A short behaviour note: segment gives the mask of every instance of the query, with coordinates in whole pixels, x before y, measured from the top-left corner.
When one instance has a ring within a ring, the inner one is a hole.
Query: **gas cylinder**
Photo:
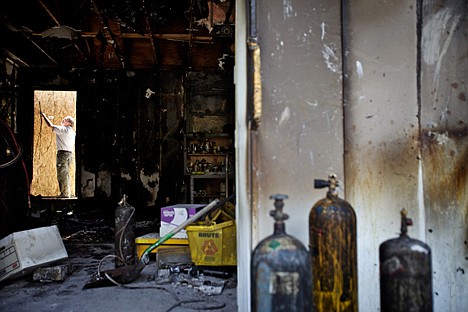
[[[346,201],[338,197],[337,189],[338,183],[336,175],[330,174],[328,180],[314,179],[314,188],[329,188],[325,198],[318,201],[312,208],[309,215],[309,233],[310,249],[313,272],[313,301],[315,311],[328,312],[348,311],[346,312],[358,311],[357,296],[357,258],[356,215],[351,205]]]
[[[410,311],[425,312],[433,312],[431,248],[426,244],[418,240],[408,237],[408,226],[412,225],[412,220],[407,217],[406,210],[401,209],[401,232],[399,238],[390,239],[382,243],[379,248],[380,272],[380,288],[381,312],[406,312]]]
[[[118,267],[135,264],[136,256],[134,224],[135,220],[135,208],[127,203],[127,197],[125,194],[115,210],[114,249],[115,247],[115,267]]]
[[[310,255],[305,246],[298,240],[290,235],[286,234],[284,220],[288,219],[288,215],[283,213],[284,198],[286,200],[287,195],[276,194],[269,197],[275,200],[275,209],[269,213],[275,219],[274,228],[274,234],[266,238],[259,243],[253,252],[251,264],[251,290],[252,294],[251,307],[253,312],[258,311],[280,311],[297,312],[312,311],[311,288],[312,272],[310,261]]]

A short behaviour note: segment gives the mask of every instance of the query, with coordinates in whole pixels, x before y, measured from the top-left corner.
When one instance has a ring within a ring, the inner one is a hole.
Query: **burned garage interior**
[[[464,0],[287,0],[281,1],[259,0],[16,0],[0,4],[0,271],[0,311],[125,311],[143,309],[162,311],[393,311],[464,311],[468,305],[468,127],[467,77],[468,59],[468,3]],[[69,188],[61,175],[63,159],[69,159]],[[75,138],[74,142],[60,139],[64,131]]]
[[[0,237],[27,230],[57,226],[65,242],[82,244],[113,243],[117,220],[116,207],[132,207],[130,240],[149,233],[160,233],[162,207],[178,207],[169,212],[182,210],[191,216],[202,207],[216,199],[223,200],[223,215],[215,217],[219,223],[224,218],[234,219],[233,204],[234,182],[234,89],[233,82],[235,1],[93,1],[65,1],[29,0],[1,4],[1,99],[0,118],[2,122]],[[70,168],[70,195],[61,197],[57,178],[55,137],[41,113],[58,126],[65,116],[73,116],[76,136]],[[235,251],[228,262],[230,277],[235,270]],[[48,231],[35,233],[35,239],[49,240]],[[187,257],[187,236],[181,242],[183,250],[178,252]],[[147,247],[148,239],[140,239],[139,248]],[[164,228],[166,234],[175,228]],[[9,273],[2,268],[2,277]],[[131,218],[128,214],[119,217]]]
[[[57,120],[71,114],[76,119],[75,184],[71,201],[110,210],[125,193],[140,213],[151,213],[164,205],[190,202],[190,182],[186,178],[186,172],[201,171],[219,172],[230,170],[221,156],[231,152],[232,144],[226,140],[216,146],[216,141],[202,135],[220,133],[232,139],[234,99],[232,74],[234,50],[233,29],[233,8],[228,1],[208,4],[208,1],[153,1],[146,4],[133,1],[120,1],[49,3],[42,1],[20,1],[5,8],[2,26],[2,47],[5,57],[2,108],[2,117],[21,138],[21,147],[26,170],[8,173],[16,176],[27,174],[31,180],[31,203],[46,204],[39,197],[53,197],[59,195],[53,160],[51,166],[38,158],[55,158],[55,151],[51,149],[52,154],[47,154],[53,137],[38,113],[45,112]],[[211,168],[186,168],[191,165],[184,160],[184,143],[199,148],[201,153],[213,149],[220,157],[206,160]],[[27,185],[24,180],[16,187],[10,184],[5,185],[5,211],[19,211],[9,207],[17,204],[19,198],[11,195]],[[28,207],[28,199],[23,195],[21,209]],[[199,136],[187,142],[187,134]],[[19,194],[28,194],[23,188]]]

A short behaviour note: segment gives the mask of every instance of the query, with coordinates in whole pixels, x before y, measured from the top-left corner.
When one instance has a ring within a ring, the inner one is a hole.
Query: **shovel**
[[[132,282],[137,278],[143,269],[149,262],[149,254],[155,249],[171,238],[176,234],[192,223],[194,222],[207,213],[231,200],[235,196],[234,194],[221,201],[215,199],[195,214],[146,249],[143,253],[139,262],[133,265],[128,265],[100,272],[92,276],[91,280],[82,288],[85,289],[114,285],[118,285]]]

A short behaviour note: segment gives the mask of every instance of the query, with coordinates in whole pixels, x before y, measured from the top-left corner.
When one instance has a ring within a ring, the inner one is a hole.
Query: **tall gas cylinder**
[[[357,296],[357,252],[356,219],[355,211],[348,202],[338,197],[337,189],[338,183],[336,175],[331,174],[328,180],[314,180],[314,188],[329,188],[325,198],[318,201],[312,208],[309,215],[309,233],[310,249],[313,272],[313,295],[314,309],[321,312],[358,311]]]
[[[269,213],[275,219],[274,228],[274,234],[261,241],[256,247],[252,255],[251,268],[251,295],[252,293],[251,307],[253,312],[260,311],[278,311],[297,312],[312,311],[311,288],[312,272],[310,261],[310,256],[305,246],[298,240],[290,235],[286,234],[284,220],[288,219],[288,215],[283,213],[283,202],[288,196],[279,194],[269,197],[275,200],[275,209]]]
[[[115,250],[115,267],[118,267],[135,264],[136,260],[135,234],[134,230],[135,214],[135,208],[127,203],[127,197],[125,194],[115,210],[114,246]]]
[[[405,312],[409,311],[426,312],[433,312],[432,277],[431,248],[423,242],[413,239],[408,236],[408,226],[412,225],[412,220],[408,218],[406,212],[403,208],[401,211],[401,232],[399,238],[390,239],[381,244],[379,249],[380,271],[380,288],[381,312]]]

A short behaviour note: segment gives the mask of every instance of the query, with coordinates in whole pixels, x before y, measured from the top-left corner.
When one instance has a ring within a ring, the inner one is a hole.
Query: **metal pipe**
[[[256,0],[249,0],[248,5],[249,3],[249,13],[248,20],[249,30],[249,34],[248,39],[249,41],[253,39],[257,40],[257,30],[256,25],[257,27],[256,18],[256,9],[257,5]]]
[[[154,61],[155,61],[155,65],[158,64],[158,59],[156,50],[155,41],[153,37],[153,35],[150,22],[148,16],[144,0],[140,0],[142,1],[142,8],[144,13],[145,23],[146,28],[148,32],[152,49]]]
[[[227,198],[229,193],[229,153],[226,153],[225,166],[225,198]]]
[[[247,41],[247,45],[249,50],[249,57],[250,55],[248,66],[250,67],[248,71],[248,80],[249,96],[251,97],[252,103],[251,110],[252,108],[253,125],[256,129],[260,125],[262,112],[262,95],[261,72],[260,74],[261,66],[260,48],[258,44],[257,32],[256,17],[257,13],[256,11],[257,7],[256,0],[249,0],[249,15],[248,19],[249,29],[249,33]]]

